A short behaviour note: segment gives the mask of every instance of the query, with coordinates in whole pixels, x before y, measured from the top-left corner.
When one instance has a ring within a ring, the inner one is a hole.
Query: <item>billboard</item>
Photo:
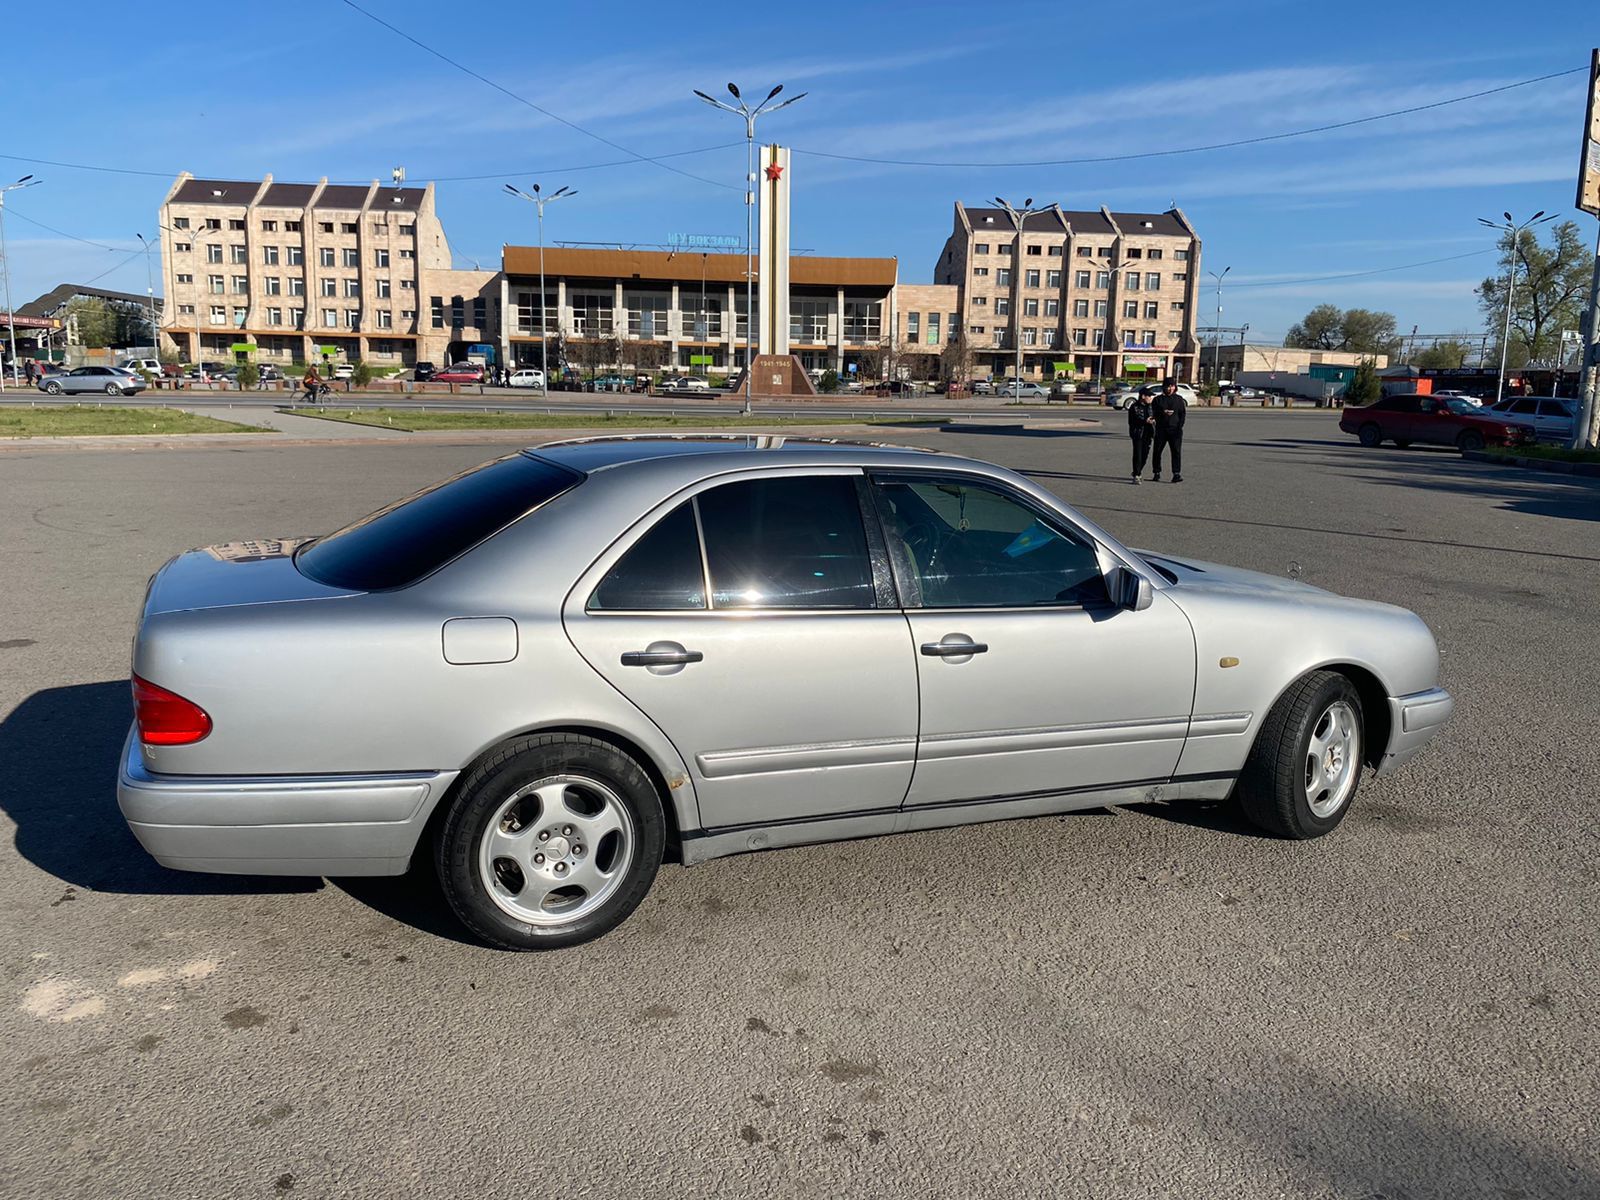
[[[1600,48],[1591,51],[1590,84],[1587,95],[1587,105],[1578,178],[1577,207],[1593,215],[1600,216]]]

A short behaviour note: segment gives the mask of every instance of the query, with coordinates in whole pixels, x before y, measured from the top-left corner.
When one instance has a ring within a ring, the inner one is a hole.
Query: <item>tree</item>
[[[104,299],[97,297],[80,297],[69,302],[66,309],[66,320],[70,342],[89,348],[100,349],[109,347],[116,343],[118,332],[118,314]]]
[[[568,349],[579,366],[588,370],[591,380],[597,375],[600,368],[618,363],[621,357],[621,342],[613,335],[603,335],[598,337],[578,340],[569,343]]]
[[[1349,351],[1364,354],[1393,356],[1399,348],[1400,340],[1396,335],[1396,318],[1391,313],[1362,309],[1342,310],[1331,304],[1321,304],[1312,309],[1302,320],[1291,326],[1284,340],[1284,346],[1291,348]]]
[[[940,363],[940,374],[947,387],[952,384],[958,384],[963,387],[970,386],[975,358],[970,342],[964,337],[957,335],[950,338],[946,343],[941,354]]]
[[[1344,400],[1347,405],[1362,406],[1373,403],[1380,398],[1382,391],[1373,359],[1363,359],[1357,366],[1352,378],[1345,388]]]
[[[1499,268],[1495,276],[1483,280],[1476,293],[1493,341],[1494,355],[1498,359],[1504,326],[1507,277],[1515,272],[1509,344],[1506,357],[1509,366],[1521,366],[1534,362],[1554,362],[1559,355],[1561,330],[1578,328],[1588,288],[1593,260],[1585,248],[1577,225],[1569,220],[1553,227],[1549,246],[1540,244],[1536,230],[1523,230],[1514,246],[1509,232],[1501,238]]]
[[[635,369],[647,373],[657,370],[665,364],[668,356],[668,347],[663,343],[651,340],[631,340],[622,345],[621,359],[633,365]]]
[[[1458,369],[1464,367],[1466,360],[1474,351],[1474,347],[1465,341],[1458,339],[1448,339],[1439,341],[1411,357],[1411,365],[1421,368],[1434,369]]]
[[[260,374],[258,366],[254,362],[246,361],[239,364],[237,368],[237,377],[238,385],[241,390],[254,390],[260,383]]]
[[[889,353],[884,346],[864,346],[857,352],[858,370],[858,378],[864,383],[875,384],[883,378],[885,369],[889,359]]]

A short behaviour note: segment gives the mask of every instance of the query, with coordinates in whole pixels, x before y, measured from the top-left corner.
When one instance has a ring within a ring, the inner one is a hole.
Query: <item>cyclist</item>
[[[317,404],[322,383],[314,365],[308,365],[302,380],[302,384],[305,390],[305,399],[311,404]]]

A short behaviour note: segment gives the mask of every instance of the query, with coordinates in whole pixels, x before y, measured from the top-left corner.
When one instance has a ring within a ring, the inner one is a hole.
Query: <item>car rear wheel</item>
[[[1382,439],[1381,428],[1375,423],[1369,422],[1362,425],[1357,433],[1361,445],[1370,448],[1380,446]]]
[[[1463,430],[1456,439],[1457,448],[1463,452],[1483,450],[1485,444],[1483,436],[1478,430]]]
[[[484,942],[508,950],[555,949],[593,940],[616,926],[636,908],[652,884],[663,853],[665,824],[661,799],[641,765],[615,747],[589,737],[544,734],[515,740],[474,769],[462,783],[440,829],[435,858],[444,893],[460,920]]]
[[[1345,675],[1315,670],[1295,682],[1268,712],[1234,791],[1247,819],[1262,829],[1283,838],[1306,839],[1322,836],[1340,824],[1356,792],[1362,771],[1363,741],[1362,707],[1359,695]]]

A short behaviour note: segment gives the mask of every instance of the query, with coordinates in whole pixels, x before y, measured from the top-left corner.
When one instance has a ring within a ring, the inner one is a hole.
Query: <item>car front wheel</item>
[[[1458,435],[1456,442],[1457,448],[1463,452],[1483,450],[1485,444],[1483,436],[1478,430],[1464,430]]]
[[[1345,675],[1315,670],[1295,682],[1268,712],[1234,791],[1246,817],[1261,829],[1283,838],[1306,839],[1323,836],[1341,822],[1360,783],[1363,753],[1362,707],[1359,695]]]
[[[1379,446],[1382,440],[1381,428],[1375,423],[1369,422],[1360,427],[1358,434],[1359,441],[1364,447],[1373,448]]]
[[[590,941],[613,929],[636,908],[652,884],[663,853],[665,824],[662,802],[647,774],[635,760],[609,744],[580,735],[543,735],[517,739],[479,765],[463,781],[440,830],[436,846],[436,864],[445,895],[462,923],[488,944],[507,950],[555,949]]]
[[[51,382],[46,385],[44,390],[49,394],[60,396],[63,392],[63,388],[58,382]]]

